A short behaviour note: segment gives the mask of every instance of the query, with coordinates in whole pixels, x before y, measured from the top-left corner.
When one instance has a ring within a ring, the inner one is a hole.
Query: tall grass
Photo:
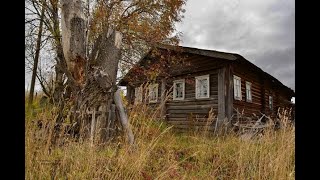
[[[89,141],[85,139],[74,139],[62,133],[56,138],[58,143],[52,145],[54,122],[56,112],[55,108],[49,107],[41,109],[36,112],[26,111],[25,135],[26,147],[26,179],[294,179],[295,171],[294,127],[288,125],[276,131],[269,129],[258,139],[242,141],[237,134],[231,133],[225,136],[214,136],[201,133],[175,133],[171,127],[162,122],[149,118],[153,116],[152,112],[145,105],[133,107],[129,115],[130,121],[136,140],[135,145],[131,147],[128,146],[125,139],[120,137],[113,142],[103,145],[97,145],[91,146]],[[43,127],[39,128],[33,120],[43,120]],[[37,102],[33,105],[37,107]]]

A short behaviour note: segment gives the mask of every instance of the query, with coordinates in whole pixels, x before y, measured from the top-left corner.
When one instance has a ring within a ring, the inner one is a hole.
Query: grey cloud
[[[185,18],[182,23],[177,24],[177,29],[183,33],[182,41],[181,45],[186,46],[216,50],[231,52],[240,54],[264,70],[278,79],[284,84],[293,89],[295,88],[294,76],[295,68],[294,64],[295,60],[295,5],[293,0],[270,0],[266,1],[246,0],[231,0],[227,1],[215,0],[204,0],[200,2],[196,0],[187,0]]]
[[[283,49],[266,51],[262,53],[256,52],[255,54],[251,54],[246,57],[248,60],[253,59],[255,59],[255,64],[263,70],[267,72],[273,76],[278,79],[285,85],[293,89],[295,89],[295,56],[295,47],[290,47],[287,49]]]

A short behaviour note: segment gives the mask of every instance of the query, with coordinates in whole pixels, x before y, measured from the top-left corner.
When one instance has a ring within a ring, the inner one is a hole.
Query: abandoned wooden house
[[[205,125],[207,119],[212,112],[215,116],[215,121],[210,129],[214,129],[214,124],[220,124],[225,120],[238,121],[243,122],[252,120],[256,120],[263,114],[273,118],[276,117],[278,109],[292,106],[291,99],[294,95],[294,91],[284,85],[278,80],[262,70],[238,54],[178,46],[159,46],[151,50],[120,80],[119,85],[127,87],[127,99],[130,104],[145,102],[149,105],[154,106],[163,103],[161,117],[170,124],[177,128],[183,129],[190,128],[190,124],[196,127],[201,127]],[[175,59],[176,63],[164,63],[163,59]],[[143,84],[148,84],[147,93],[143,92],[142,87]],[[171,94],[170,98],[163,97],[168,90]],[[155,70],[159,72],[156,76],[152,76]],[[150,73],[145,73],[148,69]]]

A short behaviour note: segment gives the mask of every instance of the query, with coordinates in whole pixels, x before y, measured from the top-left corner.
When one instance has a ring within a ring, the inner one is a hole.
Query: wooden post
[[[126,98],[128,102],[129,105],[132,104],[132,98],[133,90],[134,90],[132,86],[128,85],[125,87],[127,87],[127,91]]]
[[[233,113],[233,76],[232,67],[229,63],[226,68],[225,76],[226,90],[225,88],[226,93],[225,100],[226,104],[225,108],[226,116],[227,117],[229,122],[233,121],[232,120],[231,118]]]
[[[226,116],[225,109],[226,105],[225,107],[225,74],[226,68],[224,67],[218,70],[218,111],[217,128],[220,129],[220,127]]]
[[[116,115],[115,114],[115,108],[116,108],[114,104],[111,104],[111,106],[109,110],[108,116],[107,129],[106,136],[108,139],[114,134],[111,131],[112,128],[115,128],[113,127]]]
[[[166,104],[165,100],[166,96],[165,98],[166,94],[166,85],[167,83],[165,78],[164,77],[161,81],[161,119],[165,120],[166,118]]]
[[[94,107],[93,110],[88,113],[92,114],[92,119],[91,126],[90,137],[91,147],[93,144],[94,139],[95,125],[96,125],[95,114],[96,112]]]
[[[123,106],[120,94],[120,89],[118,89],[114,94],[114,99],[116,107],[118,110],[120,118],[120,121],[124,129],[128,136],[129,143],[131,146],[134,142],[134,136],[131,129],[129,125],[128,118]]]

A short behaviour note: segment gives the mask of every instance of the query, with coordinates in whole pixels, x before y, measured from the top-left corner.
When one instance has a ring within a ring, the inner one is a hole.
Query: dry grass
[[[50,107],[37,112],[26,111],[26,139],[26,179],[150,179],[295,179],[295,152],[294,127],[288,126],[277,131],[268,130],[258,139],[246,141],[241,140],[235,133],[223,137],[207,136],[192,133],[184,134],[173,133],[172,128],[160,122],[151,119],[152,115],[144,105],[131,109],[130,120],[136,139],[135,146],[129,147],[124,139],[120,138],[114,142],[103,146],[99,145],[91,146],[87,140],[76,140],[66,135],[61,135],[58,139],[63,145],[53,147],[50,143],[53,135],[52,130],[56,110]],[[38,128],[31,120],[40,119],[48,123],[47,128]],[[37,108],[37,103],[33,106]]]

